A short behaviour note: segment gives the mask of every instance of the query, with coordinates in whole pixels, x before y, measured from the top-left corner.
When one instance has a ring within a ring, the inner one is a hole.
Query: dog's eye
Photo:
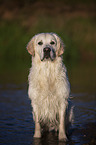
[[[51,41],[50,44],[53,45],[56,43],[53,41]]]
[[[41,41],[37,43],[39,44],[37,45],[43,45],[43,42]]]

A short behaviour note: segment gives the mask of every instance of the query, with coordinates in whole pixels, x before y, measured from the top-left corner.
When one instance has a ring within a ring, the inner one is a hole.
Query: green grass
[[[70,64],[78,63],[78,62],[82,61],[86,62],[87,61],[95,61],[96,59],[96,40],[95,42],[96,36],[96,22],[94,19],[86,17],[87,18],[78,17],[70,18],[70,19],[59,15],[58,16],[53,18],[53,16],[44,15],[42,16],[41,14],[36,16],[37,21],[32,24],[34,25],[24,26],[23,24],[25,20],[22,22],[21,20],[21,22],[17,20],[13,21],[7,21],[1,20],[0,27],[0,56],[1,60],[6,61],[6,60],[9,61],[29,61],[30,59],[29,55],[26,50],[26,46],[31,37],[37,33],[46,32],[54,32],[58,34],[63,40],[66,46],[64,55],[64,59],[65,63]]]
[[[28,37],[26,34],[26,31],[21,26],[16,24],[17,23],[11,22],[3,22],[0,28],[0,32],[1,38],[0,36],[0,41],[1,53],[0,51],[1,58],[8,59],[6,58],[10,59],[15,57],[19,58],[23,58],[25,54],[26,46],[26,44],[29,38]]]

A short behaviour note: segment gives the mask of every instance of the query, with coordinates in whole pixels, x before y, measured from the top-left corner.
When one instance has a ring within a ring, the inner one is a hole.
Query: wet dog
[[[41,33],[36,35],[30,40],[30,41],[27,46],[28,53],[29,52],[32,56],[32,66],[30,70],[29,77],[29,87],[28,91],[29,97],[31,100],[31,104],[33,108],[33,112],[35,123],[35,130],[34,137],[39,138],[41,137],[41,130],[42,124],[46,125],[49,129],[50,130],[54,128],[55,130],[59,130],[59,140],[64,140],[66,142],[67,138],[65,130],[65,126],[66,110],[68,106],[68,100],[70,93],[70,86],[67,75],[67,71],[65,66],[63,63],[62,59],[62,55],[64,52],[64,45],[62,41],[58,35],[54,33]]]

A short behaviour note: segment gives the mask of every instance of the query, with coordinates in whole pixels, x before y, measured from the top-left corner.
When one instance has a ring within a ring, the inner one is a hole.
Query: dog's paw
[[[67,142],[68,140],[66,135],[62,132],[60,132],[59,135],[59,141],[62,141]]]
[[[36,131],[34,135],[34,138],[41,138],[41,132],[40,131]]]

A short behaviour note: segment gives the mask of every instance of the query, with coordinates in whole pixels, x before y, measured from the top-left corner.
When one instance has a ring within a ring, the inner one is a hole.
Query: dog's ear
[[[34,38],[35,40],[34,36],[29,42],[27,45],[27,47],[26,47],[29,53],[33,56],[35,56],[34,43]]]
[[[53,33],[53,34],[55,37],[57,41],[57,50],[56,54],[57,56],[61,56],[64,52],[64,44],[62,40],[61,39],[57,34]]]

